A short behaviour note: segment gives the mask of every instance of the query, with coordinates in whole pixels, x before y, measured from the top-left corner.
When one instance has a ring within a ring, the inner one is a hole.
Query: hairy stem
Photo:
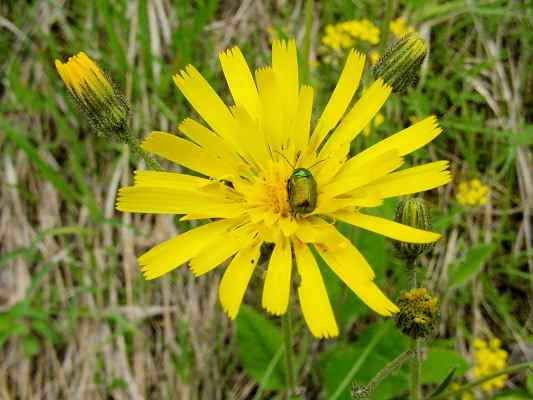
[[[381,382],[397,369],[399,368],[412,357],[414,353],[413,350],[409,349],[400,355],[388,364],[376,374],[368,384],[368,392],[371,393],[378,387]]]
[[[293,364],[292,341],[292,328],[290,315],[290,311],[288,310],[282,317],[282,324],[283,336],[285,348],[285,360],[287,376],[287,394],[286,398],[289,399],[295,394],[295,377]]]
[[[389,27],[392,16],[393,10],[393,0],[387,0],[386,10],[381,31],[382,32],[381,36],[380,51],[380,55],[382,56],[386,50],[389,36],[389,31],[390,31]]]

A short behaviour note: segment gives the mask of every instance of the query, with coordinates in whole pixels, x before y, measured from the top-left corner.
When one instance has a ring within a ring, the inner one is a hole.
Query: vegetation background
[[[218,271],[197,279],[184,267],[155,281],[144,282],[134,258],[151,246],[186,228],[171,216],[131,215],[113,211],[117,188],[131,182],[133,170],[145,166],[130,156],[128,148],[92,131],[78,111],[52,65],[83,49],[114,78],[132,104],[131,127],[140,139],[153,129],[175,132],[177,124],[192,111],[170,79],[180,68],[192,62],[227,101],[229,95],[216,57],[219,51],[238,44],[253,66],[268,64],[272,35],[295,37],[301,43],[304,27],[303,1],[232,0],[0,1],[0,395],[1,399],[237,399],[282,398],[284,379],[279,321],[260,310],[261,273],[256,273],[237,322],[230,322],[217,303]],[[406,1],[392,1],[393,18],[404,16],[429,43],[430,51],[417,86],[403,95],[394,95],[383,108],[384,122],[353,145],[356,151],[408,125],[412,119],[436,113],[446,133],[409,159],[412,164],[435,159],[450,159],[455,181],[424,196],[434,207],[434,227],[445,236],[423,261],[427,286],[440,297],[442,317],[436,337],[426,348],[423,377],[427,393],[454,368],[457,383],[472,380],[473,338],[500,338],[512,364],[533,359],[532,161],[533,125],[533,5],[527,1]],[[306,399],[349,399],[352,382],[366,383],[385,364],[407,348],[408,343],[390,321],[376,316],[323,268],[342,333],[337,340],[318,341],[311,337],[300,314],[293,313],[299,384]],[[315,1],[313,6],[311,82],[318,90],[316,113],[325,103],[338,77],[345,51],[335,54],[321,43],[326,25],[365,17],[381,28],[386,6],[382,1]],[[380,286],[394,299],[408,285],[403,264],[397,260],[387,239],[349,228],[344,229],[376,270]],[[466,206],[457,202],[458,182],[477,178],[491,190],[486,205]],[[532,399],[533,379],[523,373],[511,375],[494,399]],[[402,369],[386,380],[374,395],[376,399],[407,398],[408,369]],[[381,208],[382,215],[393,216],[394,200]],[[362,41],[355,46],[369,51]],[[473,392],[480,399],[489,395]]]

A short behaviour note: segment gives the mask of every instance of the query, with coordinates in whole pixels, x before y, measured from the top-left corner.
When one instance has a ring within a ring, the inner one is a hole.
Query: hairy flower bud
[[[395,221],[410,226],[427,231],[431,229],[431,220],[429,211],[425,201],[419,198],[407,198],[399,201],[396,210]],[[405,259],[412,260],[416,259],[416,258],[434,245],[434,243],[408,243],[395,240],[393,243],[397,251],[399,256]]]
[[[118,135],[118,139],[123,142],[127,142],[127,120],[129,108],[124,97],[119,93],[110,80],[94,61],[89,58],[83,51],[69,58],[65,64],[55,59],[55,66],[61,78],[76,101],[95,129],[100,132],[109,135]]]
[[[413,85],[418,78],[420,67],[427,53],[427,44],[417,33],[413,32],[406,35],[389,48],[373,68],[373,75],[376,80],[380,78],[393,87],[393,92],[402,92],[409,86]]]
[[[423,338],[427,338],[434,330],[439,320],[438,299],[430,295],[429,291],[425,288],[415,288],[401,294],[400,298],[397,303],[400,310],[396,317],[396,325],[403,333],[414,339]]]

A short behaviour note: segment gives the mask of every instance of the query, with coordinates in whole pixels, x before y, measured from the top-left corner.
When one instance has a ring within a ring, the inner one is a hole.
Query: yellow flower
[[[379,52],[372,50],[369,54],[372,65],[374,65],[378,62],[380,57]]]
[[[415,30],[412,26],[408,26],[405,17],[400,17],[390,22],[389,27],[390,29],[398,39],[400,39],[407,34],[413,32],[415,32]]]
[[[327,25],[325,29],[326,34],[322,38],[322,43],[327,46],[335,50],[340,50],[340,49],[353,47],[354,43],[354,39],[347,34],[337,25]]]
[[[474,356],[475,366],[473,372],[475,379],[480,378],[494,373],[506,367],[507,365],[508,354],[505,350],[501,349],[501,340],[494,338],[488,343],[481,339],[474,339]],[[503,388],[508,377],[506,373],[481,384],[481,389],[487,393],[491,393],[495,390]]]
[[[378,127],[383,123],[384,119],[384,118],[383,114],[379,113],[374,117],[374,118],[371,123],[366,126],[363,131],[364,136],[368,136],[370,134],[371,130],[371,124],[373,128],[374,129]]]
[[[125,100],[114,88],[110,81],[96,63],[89,58],[85,53],[81,52],[71,58],[65,63],[55,59],[55,65],[58,72],[68,89],[96,129],[100,130],[104,133],[121,133],[126,130],[128,112],[129,110]]]
[[[199,173],[204,177],[172,172],[136,171],[134,186],[119,189],[117,210],[132,212],[172,214],[183,214],[185,220],[204,219],[205,223],[156,246],[140,257],[139,262],[146,280],[157,278],[187,262],[196,276],[202,275],[234,256],[225,270],[219,289],[219,298],[223,308],[231,320],[236,317],[252,274],[258,262],[262,243],[274,243],[264,281],[261,306],[274,315],[285,314],[288,305],[293,271],[293,254],[299,281],[298,294],[303,314],[311,332],[317,337],[332,337],[338,335],[338,329],[321,274],[311,248],[315,249],[338,277],[375,312],[388,317],[399,310],[376,286],[374,272],[356,247],[336,229],[332,221],[339,220],[394,239],[416,243],[437,241],[441,235],[417,229],[365,213],[360,209],[380,206],[384,199],[427,190],[449,183],[448,161],[438,161],[394,172],[404,163],[403,157],[428,143],[442,132],[435,117],[430,117],[391,136],[353,157],[349,156],[350,144],[378,112],[391,93],[391,88],[377,80],[354,105],[346,112],[357,89],[365,63],[365,57],[354,51],[350,52],[337,85],[315,127],[310,129],[314,92],[313,88],[299,83],[296,46],[292,39],[288,42],[274,41],[272,48],[272,65],[256,69],[254,78],[241,51],[236,47],[220,54],[219,59],[235,105],[227,106],[192,64],[174,76],[175,83],[206,124],[187,118],[178,126],[186,139],[170,133],[152,132],[142,144],[142,148]]]
[[[340,23],[337,26],[343,31],[351,35],[352,37],[366,41],[371,44],[375,45],[379,43],[380,29],[367,19],[363,19],[361,20],[353,20]]]
[[[487,186],[482,184],[479,179],[473,179],[473,180],[461,182],[458,187],[457,199],[460,204],[473,206],[480,205],[484,205],[488,202],[489,189]]]

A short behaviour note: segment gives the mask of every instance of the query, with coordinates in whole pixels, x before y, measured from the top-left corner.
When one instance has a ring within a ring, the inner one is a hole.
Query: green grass
[[[280,320],[266,316],[260,309],[262,273],[255,274],[245,299],[248,306],[235,322],[228,321],[217,300],[218,271],[197,279],[184,267],[156,281],[143,281],[134,256],[189,226],[177,225],[174,218],[123,214],[113,210],[117,188],[131,182],[133,169],[143,168],[126,147],[92,131],[69,96],[52,63],[83,49],[106,70],[130,101],[132,132],[141,139],[152,130],[176,132],[179,121],[194,113],[172,82],[172,74],[192,62],[227,102],[231,102],[217,59],[217,51],[238,44],[253,67],[269,63],[271,37],[266,28],[273,27],[279,36],[303,38],[305,2],[242,2],[209,0],[68,2],[63,6],[51,0],[31,2],[4,1],[0,6],[0,214],[0,398],[88,398],[223,399],[283,398],[285,372],[278,351],[281,345]],[[531,150],[533,139],[533,11],[527,2],[483,1],[426,2],[413,0],[394,2],[393,18],[402,15],[429,39],[430,53],[417,85],[404,94],[392,96],[382,111],[385,122],[352,145],[354,153],[410,124],[410,118],[436,114],[445,132],[431,144],[408,157],[409,164],[449,158],[454,176],[453,183],[424,195],[434,208],[434,225],[444,236],[432,253],[423,258],[425,284],[440,297],[442,306],[437,338],[429,344],[422,379],[427,395],[456,367],[455,382],[472,381],[472,340],[477,337],[500,337],[512,364],[531,360],[533,288]],[[391,323],[373,314],[323,267],[324,276],[342,334],[336,340],[318,341],[310,336],[299,311],[293,312],[298,386],[305,390],[305,399],[349,398],[350,382],[367,383],[377,371],[410,345]],[[379,2],[334,0],[314,3],[310,80],[316,91],[314,119],[325,104],[335,84],[346,53],[335,55],[320,42],[326,25],[365,17],[380,26],[386,7]],[[379,285],[394,299],[409,285],[405,270],[386,239],[348,227],[341,227],[374,267]],[[455,200],[459,180],[478,178],[492,189],[487,206],[464,207]],[[407,398],[409,370],[404,367],[383,382],[374,396],[380,399]],[[520,373],[512,375],[495,399],[525,399],[533,396],[533,382]],[[392,217],[395,199],[379,209],[380,215]],[[372,80],[367,68],[362,82],[367,86]],[[360,50],[372,50],[366,43],[358,43]],[[295,291],[290,303],[298,310]]]

